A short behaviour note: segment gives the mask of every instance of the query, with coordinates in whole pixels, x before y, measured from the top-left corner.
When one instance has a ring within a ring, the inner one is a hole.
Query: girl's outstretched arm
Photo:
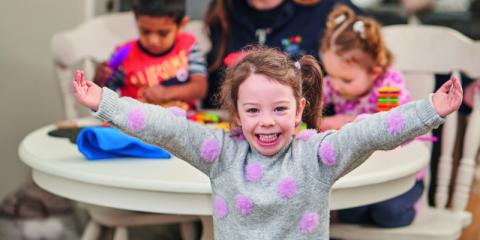
[[[74,78],[72,81],[73,94],[76,100],[81,104],[89,108],[94,111],[97,111],[101,100],[102,90],[99,86],[94,83],[90,81],[86,81],[84,78],[84,72],[80,70],[76,70]]]
[[[77,71],[72,82],[73,88],[73,93],[77,101],[87,107],[93,110],[95,116],[107,122],[125,132],[146,142],[160,146],[174,155],[188,162],[211,177],[216,174],[219,174],[227,165],[228,157],[221,157],[225,154],[235,155],[237,151],[240,147],[244,149],[248,147],[246,143],[237,143],[231,136],[220,129],[216,129],[196,123],[189,122],[185,117],[185,114],[180,113],[179,109],[166,108],[156,105],[142,103],[134,99],[127,97],[120,98],[116,93],[107,88],[101,88],[92,82],[85,81],[81,71]]]
[[[325,179],[330,179],[330,183],[352,170],[362,163],[376,150],[390,150],[406,142],[426,133],[432,129],[437,127],[445,121],[445,117],[459,108],[462,100],[462,88],[458,80],[454,76],[452,79],[446,83],[435,92],[423,100],[417,101],[399,106],[387,112],[380,112],[354,123],[345,125],[341,130],[327,132],[326,135],[319,135],[317,145],[313,147],[318,150],[318,158],[321,165],[326,165],[329,167],[320,167],[321,172],[320,176],[330,176]]]

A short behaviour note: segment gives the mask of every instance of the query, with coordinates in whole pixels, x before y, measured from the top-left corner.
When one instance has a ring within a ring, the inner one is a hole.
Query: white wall
[[[83,21],[84,13],[84,0],[0,0],[0,129],[1,142],[0,147],[0,199],[20,185],[30,174],[28,168],[18,159],[17,148],[22,138],[30,131],[61,119],[63,115],[59,88],[56,83],[50,51],[50,37],[56,32],[71,28]]]
[[[54,33],[72,28],[83,22],[86,16],[104,14],[107,0],[0,0],[0,138],[0,200],[26,180],[30,175],[29,169],[20,160],[17,153],[18,146],[23,137],[30,132],[42,126],[61,120],[64,116],[61,99],[60,91],[54,71],[50,50],[50,39]],[[188,0],[188,14],[197,19],[202,17],[207,0]],[[94,9],[88,13],[87,6]]]
[[[186,0],[187,8],[186,14],[190,16],[192,18],[190,19],[195,19],[200,20],[204,18],[204,15],[207,7],[210,1],[208,0]]]

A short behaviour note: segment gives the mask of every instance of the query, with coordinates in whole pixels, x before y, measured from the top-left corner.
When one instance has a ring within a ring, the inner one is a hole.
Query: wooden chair
[[[475,159],[480,144],[480,105],[478,100],[471,115],[464,140],[463,154],[457,172],[451,207],[447,209],[448,191],[452,173],[453,152],[455,143],[457,124],[457,114],[452,114],[448,116],[443,127],[441,149],[438,170],[438,185],[435,197],[437,207],[431,207],[427,205],[424,194],[419,214],[412,225],[404,227],[388,229],[371,226],[348,224],[332,224],[330,231],[333,238],[346,239],[367,239],[371,240],[380,239],[398,240],[423,239],[440,239],[451,240],[460,238],[462,229],[471,223],[471,214],[465,210],[474,173]],[[397,25],[384,27],[383,32],[387,45],[394,55],[394,66],[403,72],[414,99],[419,99],[434,91],[435,82],[434,73],[445,73],[461,71],[474,78],[480,77],[480,69],[478,65],[480,58],[480,46],[458,32],[445,27],[418,25]]]
[[[133,14],[129,12],[106,15],[98,17],[84,23],[72,30],[55,34],[52,39],[52,48],[55,67],[62,93],[65,115],[66,119],[77,119],[88,114],[85,109],[76,104],[72,96],[70,84],[74,69],[78,67],[85,69],[85,77],[91,80],[94,74],[95,63],[107,60],[112,53],[116,45],[138,36]],[[193,221],[200,218],[196,216],[188,216],[161,214],[151,214],[120,210],[84,204],[89,213],[90,219],[83,233],[82,240],[98,239],[100,232],[100,226],[115,227],[114,240],[124,240],[128,239],[127,227],[134,226],[173,223],[181,223],[182,239],[195,239],[195,234]],[[210,44],[207,36],[204,31],[203,23],[199,21],[192,21],[187,26],[185,30],[196,35],[203,53],[209,50]]]

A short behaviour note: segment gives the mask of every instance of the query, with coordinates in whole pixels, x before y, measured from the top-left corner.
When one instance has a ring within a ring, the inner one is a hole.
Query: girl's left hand
[[[434,94],[432,98],[433,105],[436,111],[441,117],[445,117],[451,113],[459,109],[462,102],[463,94],[463,90],[459,80],[453,75],[450,80],[443,84]]]

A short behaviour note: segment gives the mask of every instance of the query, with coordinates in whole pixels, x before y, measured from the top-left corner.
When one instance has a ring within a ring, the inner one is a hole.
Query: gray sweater
[[[295,136],[275,155],[270,157],[264,156],[251,147],[241,136],[233,136],[225,131],[190,122],[183,117],[176,116],[171,110],[157,106],[140,103],[130,98],[120,98],[111,90],[104,88],[101,104],[95,115],[116,127],[149,143],[156,144],[189,163],[210,177],[212,189],[214,230],[215,239],[329,239],[329,196],[332,185],[336,180],[361,164],[376,150],[389,150],[412,138],[424,134],[443,123],[444,119],[437,114],[432,104],[431,97],[404,105],[387,112],[375,114],[363,120],[344,126],[341,130],[318,133],[314,130],[306,130]]]

